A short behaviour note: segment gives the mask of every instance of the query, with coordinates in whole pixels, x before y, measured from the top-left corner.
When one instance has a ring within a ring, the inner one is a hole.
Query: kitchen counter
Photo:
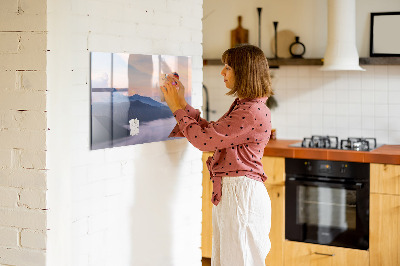
[[[264,151],[264,156],[269,156],[291,158],[311,159],[322,160],[346,161],[351,162],[377,163],[390,164],[395,164],[400,165],[400,145],[383,145],[369,152],[363,151],[344,150],[328,149],[310,148],[292,147],[288,145],[300,142],[302,140],[270,140]]]

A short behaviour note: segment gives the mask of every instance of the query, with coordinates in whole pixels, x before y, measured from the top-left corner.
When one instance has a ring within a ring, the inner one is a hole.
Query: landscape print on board
[[[117,53],[91,52],[91,149],[99,149],[154,142],[167,140],[169,135],[176,123],[171,111],[163,100],[162,93],[159,88],[161,77],[168,73],[177,72],[180,80],[185,87],[185,100],[191,104],[191,58],[186,56],[152,55]]]

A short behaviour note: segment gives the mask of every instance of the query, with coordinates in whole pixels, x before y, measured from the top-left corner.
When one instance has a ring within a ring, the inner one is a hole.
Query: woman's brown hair
[[[274,94],[271,87],[271,80],[269,70],[268,62],[262,50],[255,46],[246,44],[231,48],[225,51],[222,56],[222,62],[233,69],[235,77],[235,81],[234,88],[229,91],[226,95],[233,95],[240,98],[250,98],[252,99],[262,97],[268,97]]]

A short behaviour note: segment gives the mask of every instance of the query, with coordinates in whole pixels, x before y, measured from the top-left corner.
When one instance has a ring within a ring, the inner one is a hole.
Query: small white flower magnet
[[[139,133],[139,120],[137,119],[132,119],[129,121],[130,127],[130,135],[133,136],[138,135]]]

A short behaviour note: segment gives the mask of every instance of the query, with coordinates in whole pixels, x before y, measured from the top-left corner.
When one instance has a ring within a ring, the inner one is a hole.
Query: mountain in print
[[[140,94],[135,94],[131,96],[129,96],[129,101],[139,101],[146,104],[156,107],[165,107],[167,106],[163,104],[157,101],[156,101],[149,97],[138,95]]]
[[[141,96],[137,94],[129,97],[130,103],[128,115],[128,119],[138,119],[140,123],[148,122],[160,119],[168,118],[174,116],[168,107],[148,97]]]

